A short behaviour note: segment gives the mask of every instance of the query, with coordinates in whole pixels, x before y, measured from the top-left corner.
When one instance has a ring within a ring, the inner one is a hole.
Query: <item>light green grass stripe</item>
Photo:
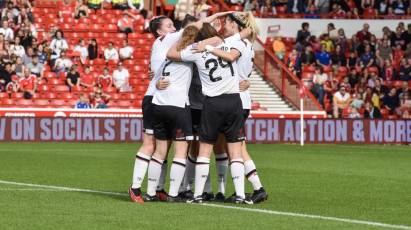
[[[388,224],[370,221],[349,219],[323,216],[307,214],[284,212],[263,209],[249,208],[235,206],[231,206],[214,204],[205,203],[201,206],[236,210],[250,212],[261,213],[273,215],[295,217],[313,219],[320,220],[324,220],[349,223],[352,224],[366,225],[371,226],[395,229],[411,230],[411,226],[399,225]],[[128,196],[128,194],[124,193],[111,192],[85,189],[65,187],[59,186],[45,185],[26,183],[0,180],[0,184],[4,184],[13,185],[33,187],[39,188],[52,189],[63,191],[69,191],[91,193],[119,196]]]

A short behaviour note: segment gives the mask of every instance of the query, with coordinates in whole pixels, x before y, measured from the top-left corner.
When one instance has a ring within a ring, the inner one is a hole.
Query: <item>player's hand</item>
[[[240,92],[246,91],[250,86],[250,82],[248,80],[244,80],[240,82],[239,89],[240,87]]]
[[[154,72],[153,71],[149,71],[148,74],[149,79],[152,80],[154,76]]]
[[[157,80],[156,87],[157,89],[162,90],[166,89],[170,84],[169,80],[165,78],[160,79],[158,82]]]
[[[200,42],[199,43],[193,44],[192,49],[190,49],[194,52],[192,53],[200,53],[205,51],[206,50],[205,48],[205,44],[204,44]]]

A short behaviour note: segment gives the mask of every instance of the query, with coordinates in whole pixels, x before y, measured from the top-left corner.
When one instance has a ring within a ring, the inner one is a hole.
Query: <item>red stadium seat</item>
[[[102,92],[109,93],[113,93],[117,92],[117,89],[114,87],[108,87],[101,89],[104,91]]]
[[[37,100],[33,100],[34,105],[37,106],[46,106],[50,104],[49,100],[43,99],[35,99]]]
[[[28,107],[33,105],[33,101],[32,100],[22,99],[18,99],[17,101],[16,99],[16,104],[17,106]]]
[[[23,98],[23,93],[12,93],[11,96],[12,99],[19,99]]]
[[[10,107],[11,106],[15,105],[15,101],[14,99],[10,99],[7,98],[0,100],[2,104],[2,106]]]
[[[132,102],[131,104],[129,100],[121,100],[117,102],[117,106],[120,107],[128,108],[132,106]]]
[[[117,100],[121,99],[122,95],[123,94],[113,93],[111,94],[110,95],[112,100]]]
[[[0,99],[7,98],[9,98],[9,94],[5,92],[0,92]]]
[[[58,96],[54,93],[52,92],[46,92],[44,93],[42,98],[45,99],[54,99]]]
[[[55,100],[51,100],[51,105],[56,106],[61,106],[66,105],[66,101],[65,100],[53,99]]]

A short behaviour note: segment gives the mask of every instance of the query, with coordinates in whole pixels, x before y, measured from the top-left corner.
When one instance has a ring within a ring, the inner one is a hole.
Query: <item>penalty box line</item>
[[[222,205],[216,204],[203,203],[200,206],[212,207],[217,208],[229,209],[241,211],[251,212],[267,214],[281,216],[296,217],[309,219],[324,220],[332,221],[337,222],[342,222],[352,224],[365,225],[379,227],[394,229],[411,230],[411,226],[389,224],[370,221],[350,219],[324,216],[307,214],[287,212],[269,210],[265,209],[249,208],[243,207]],[[109,195],[120,196],[129,196],[125,193],[112,192],[86,189],[58,186],[46,185],[8,181],[0,180],[0,184],[23,186],[30,187],[47,189],[51,190],[68,191],[89,193]]]

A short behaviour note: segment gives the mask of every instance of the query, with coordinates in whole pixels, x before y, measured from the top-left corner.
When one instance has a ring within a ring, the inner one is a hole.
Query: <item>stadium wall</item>
[[[260,35],[260,40],[265,41],[268,36],[272,36],[277,35],[284,37],[296,37],[297,31],[301,29],[301,24],[304,22],[308,22],[310,25],[310,30],[311,34],[318,36],[326,32],[327,26],[330,23],[334,23],[336,29],[343,28],[348,39],[353,35],[362,29],[364,23],[368,23],[370,26],[370,32],[374,34],[379,38],[382,37],[382,28],[386,26],[390,28],[391,30],[395,30],[399,22],[410,23],[410,20],[392,20],[388,19],[380,20],[356,20],[334,19],[281,19],[256,18],[256,22],[261,30]],[[268,30],[269,26],[270,27],[274,28],[274,32],[269,35]]]
[[[59,117],[2,117],[0,120],[0,141],[24,141],[47,142],[59,141],[74,142],[137,142],[142,140],[142,119],[138,117],[116,118],[105,117],[93,118],[79,117],[75,118]],[[357,144],[411,144],[411,120],[391,120],[339,119],[315,119],[310,118],[304,120],[305,139],[306,143],[337,143],[344,144],[348,143]],[[300,119],[278,118],[249,118],[246,123],[245,129],[247,140],[253,143],[299,143],[300,139]]]

